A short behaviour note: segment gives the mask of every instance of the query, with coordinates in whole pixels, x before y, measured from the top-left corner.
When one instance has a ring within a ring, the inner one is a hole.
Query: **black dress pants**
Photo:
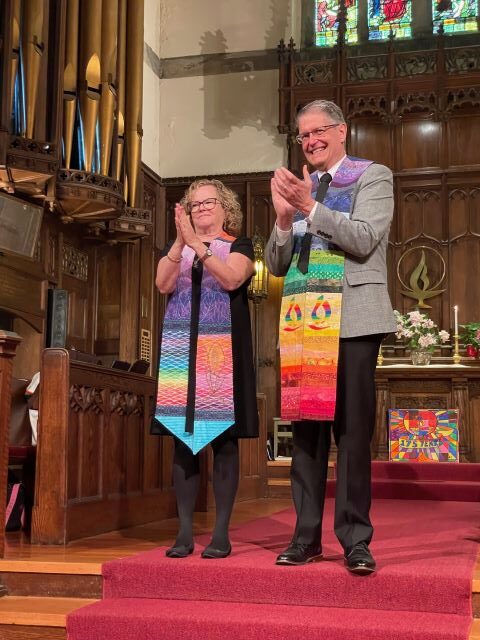
[[[375,425],[376,403],[374,376],[379,347],[384,334],[374,334],[352,338],[340,339],[338,368],[336,409],[333,430],[335,442],[338,449],[336,477],[335,521],[334,530],[346,553],[356,544],[363,541],[369,544],[373,534],[373,529],[369,515],[371,500],[371,460],[370,445]],[[293,424],[293,449],[291,473],[292,494],[297,516],[297,520],[293,541],[305,544],[320,544],[332,424],[327,422],[301,421]]]

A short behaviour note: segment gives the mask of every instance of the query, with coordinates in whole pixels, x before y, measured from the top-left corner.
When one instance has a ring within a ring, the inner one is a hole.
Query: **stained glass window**
[[[339,0],[316,0],[315,5],[315,41],[316,45],[326,47],[333,46],[337,43],[338,35],[338,13],[340,8],[340,4]],[[357,0],[345,0],[345,7],[347,12],[346,19],[346,43],[351,44],[356,43],[358,39],[357,32]]]
[[[385,40],[389,38],[392,31],[396,39],[403,38],[410,38],[412,34],[411,31],[411,10],[412,0],[368,0],[368,18],[369,40]]]
[[[478,0],[432,0],[432,7],[434,30],[435,34],[443,21],[443,28],[445,33],[454,33],[478,30],[477,18],[478,12]]]

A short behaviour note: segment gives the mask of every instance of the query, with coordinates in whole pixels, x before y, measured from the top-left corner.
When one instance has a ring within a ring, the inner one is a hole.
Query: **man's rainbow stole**
[[[192,328],[192,266],[196,253],[186,246],[182,253],[182,260],[176,288],[168,303],[163,326],[155,419],[190,448],[195,454],[234,423],[233,384],[230,297],[205,267],[203,272],[199,310],[198,334]],[[210,246],[212,253],[223,261],[227,259],[234,238],[225,235],[213,241]]]
[[[306,231],[306,218],[297,212],[293,226],[294,250],[290,268],[285,278],[280,317],[281,387],[281,418],[294,421],[306,420],[333,421],[335,412],[338,358],[344,269],[344,253],[316,236],[312,238],[308,271],[303,275],[297,267],[302,238]],[[336,172],[323,201],[324,205],[349,217],[356,182],[372,162],[353,158],[347,156]],[[318,173],[312,174],[314,198],[318,183]]]

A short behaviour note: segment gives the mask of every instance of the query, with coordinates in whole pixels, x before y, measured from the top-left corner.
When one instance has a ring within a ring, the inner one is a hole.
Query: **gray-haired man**
[[[282,401],[282,417],[292,419],[294,446],[291,471],[292,493],[298,520],[291,544],[277,559],[277,564],[304,564],[318,559],[322,556],[321,533],[332,422],[335,441],[338,448],[335,513],[335,532],[344,550],[346,567],[351,571],[362,575],[374,572],[376,565],[368,547],[374,531],[369,516],[371,500],[371,469],[370,446],[375,420],[375,397],[374,374],[380,342],[385,335],[397,329],[387,289],[386,251],[388,235],[393,213],[392,173],[389,169],[373,162],[347,156],[345,150],[347,127],[342,111],[333,102],[318,100],[307,105],[297,114],[298,140],[307,161],[317,170],[310,176],[305,165],[301,181],[285,168],[276,170],[270,186],[277,219],[266,249],[267,266],[274,275],[285,277],[280,326]]]

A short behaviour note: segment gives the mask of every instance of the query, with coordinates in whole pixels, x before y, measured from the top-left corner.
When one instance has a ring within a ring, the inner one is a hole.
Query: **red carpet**
[[[274,565],[275,555],[289,543],[295,515],[289,510],[234,528],[232,532],[233,554],[225,560],[203,560],[198,556],[209,536],[199,540],[194,555],[181,561],[165,558],[163,548],[103,565],[105,600],[69,615],[67,623],[69,640],[125,640],[135,637],[146,639],[223,639],[230,637],[246,640],[271,637],[280,640],[312,639],[347,640],[466,640],[471,622],[471,578],[478,545],[480,514],[480,505],[472,502],[376,500],[372,509],[375,537],[371,547],[379,565],[377,573],[366,578],[351,576],[344,570],[341,550],[332,532],[333,501],[328,499],[324,528],[324,561],[302,567],[278,567]]]

